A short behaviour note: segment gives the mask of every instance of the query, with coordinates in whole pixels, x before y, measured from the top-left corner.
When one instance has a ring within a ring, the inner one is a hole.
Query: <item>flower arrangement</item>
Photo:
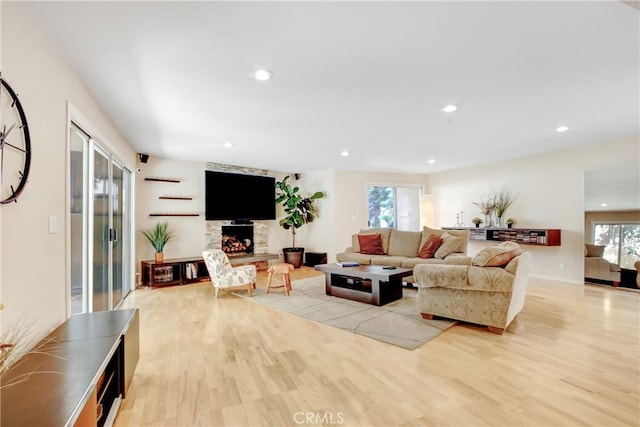
[[[495,210],[497,218],[502,218],[507,209],[509,208],[515,199],[515,196],[507,189],[503,189],[495,195]]]
[[[51,355],[43,348],[48,344],[52,342],[52,339],[46,339],[37,344],[36,343],[40,336],[41,330],[37,326],[34,320],[30,322],[20,319],[4,331],[0,337],[0,378],[8,371],[25,355],[29,353],[37,353]],[[34,368],[34,370],[17,376],[8,381],[3,381],[0,385],[0,389],[28,380],[31,374],[46,372]],[[0,301],[0,311],[4,308]]]
[[[482,219],[478,217],[474,217],[471,221],[473,221],[471,222],[477,226],[475,227],[478,227],[480,223],[484,222],[483,221]]]
[[[473,204],[479,207],[482,214],[486,216],[491,215],[495,208],[496,207],[495,196],[491,195],[489,195],[485,201],[481,196],[480,202],[473,202]]]
[[[509,228],[510,228],[515,224],[515,220],[512,218],[508,218],[506,221],[506,223],[508,227]]]

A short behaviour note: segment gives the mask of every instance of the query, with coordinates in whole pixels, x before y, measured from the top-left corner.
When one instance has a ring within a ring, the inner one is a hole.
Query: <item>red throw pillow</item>
[[[444,240],[440,238],[433,234],[427,239],[427,240],[421,249],[418,255],[421,258],[433,258],[435,253]]]
[[[379,255],[385,255],[382,243],[381,233],[376,233],[374,234],[362,234],[358,235],[358,239],[360,247],[360,253],[364,254]]]

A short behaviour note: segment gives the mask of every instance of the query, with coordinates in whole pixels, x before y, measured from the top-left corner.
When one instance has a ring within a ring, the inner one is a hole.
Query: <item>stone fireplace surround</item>
[[[251,222],[253,223],[253,254],[268,254],[268,225],[270,221],[262,220],[256,220]],[[206,221],[206,240],[208,249],[222,249],[222,226],[232,226],[232,220],[226,220],[224,221]],[[206,170],[217,171],[242,173],[256,175],[268,176],[268,171],[263,169],[246,168],[237,166],[208,162],[206,165]]]
[[[206,234],[207,248],[212,249],[221,249],[222,245],[222,226],[233,226],[232,221],[228,220],[229,221],[206,221]],[[258,254],[266,254],[268,251],[267,236],[268,238],[268,225],[269,221],[261,221],[257,220],[253,222],[253,253]]]

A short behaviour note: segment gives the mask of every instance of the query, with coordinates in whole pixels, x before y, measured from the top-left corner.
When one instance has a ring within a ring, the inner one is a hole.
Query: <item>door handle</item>
[[[118,240],[117,233],[117,229],[109,229],[109,240],[112,241],[116,241]]]

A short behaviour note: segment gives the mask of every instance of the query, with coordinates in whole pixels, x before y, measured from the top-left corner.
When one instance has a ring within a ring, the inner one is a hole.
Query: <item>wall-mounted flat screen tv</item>
[[[213,171],[205,171],[205,214],[206,220],[272,220],[276,218],[275,190],[275,177],[252,175]]]

